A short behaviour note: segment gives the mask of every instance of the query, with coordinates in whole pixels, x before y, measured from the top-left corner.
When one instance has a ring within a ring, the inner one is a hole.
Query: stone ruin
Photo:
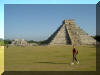
[[[79,27],[76,25],[74,20],[64,20],[61,26],[45,41],[46,46],[47,44],[50,45],[96,45],[96,40],[90,36],[84,31]],[[35,46],[38,44],[34,43],[31,43],[31,44],[24,40],[25,39],[20,40],[16,39],[13,41],[12,40],[12,45],[21,46]]]
[[[39,44],[35,43],[28,43],[27,41],[23,39],[19,40],[20,39],[14,39],[11,44],[11,45],[16,46],[37,46]]]
[[[96,45],[96,40],[90,36],[84,31],[79,27],[76,25],[74,20],[64,20],[62,24],[52,36],[50,37],[51,41],[50,40],[49,45]]]
[[[12,45],[19,46],[27,46],[28,43],[26,43],[28,42],[23,39],[22,40],[14,39],[16,40],[12,41]]]

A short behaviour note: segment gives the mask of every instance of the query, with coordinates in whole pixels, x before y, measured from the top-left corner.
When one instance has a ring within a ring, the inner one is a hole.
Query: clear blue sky
[[[48,38],[62,23],[63,20],[66,19],[75,19],[76,23],[79,26],[84,30],[90,34],[90,35],[94,35],[96,32],[96,6],[95,4],[89,5],[90,4],[84,5],[78,5],[80,4],[74,5],[65,5],[67,4],[63,5],[24,5],[20,4],[22,5],[5,5],[5,33],[6,37],[11,38],[11,39],[14,38],[21,38],[36,40],[44,40]]]
[[[95,4],[100,0],[0,0],[0,38],[4,38],[4,4]],[[5,35],[6,37],[6,34]],[[10,36],[11,36],[11,35],[10,34]]]

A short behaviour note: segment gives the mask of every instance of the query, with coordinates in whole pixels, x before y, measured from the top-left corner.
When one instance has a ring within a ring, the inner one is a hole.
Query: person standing
[[[6,44],[6,48],[10,47],[8,46],[10,45]]]
[[[73,65],[75,61],[77,64],[79,64],[79,62],[76,56],[78,55],[78,51],[76,50],[74,46],[73,47],[72,53],[73,55],[73,59],[72,63]]]

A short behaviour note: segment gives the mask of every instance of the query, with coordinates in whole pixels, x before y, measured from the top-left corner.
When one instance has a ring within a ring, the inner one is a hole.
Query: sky
[[[91,35],[94,35],[95,33],[95,20],[92,19],[95,19],[95,5],[91,5],[89,8],[90,10],[90,12],[89,11],[86,6],[86,10],[84,6],[82,8],[87,11],[87,13],[86,15],[85,11],[83,13],[79,11],[80,13],[75,14],[78,16],[74,16],[76,15],[69,12],[73,11],[73,8],[71,5],[72,11],[71,9],[70,11],[68,7],[65,8],[65,7],[63,8],[64,5],[60,6],[62,7],[58,6],[58,7],[54,5],[54,9],[52,6],[47,6],[47,8],[42,6],[39,7],[39,6],[32,7],[32,5],[26,5],[28,6],[23,5],[26,7],[21,6],[22,8],[19,7],[19,5],[17,9],[16,5],[13,7],[9,6],[11,5],[7,5],[7,7],[5,7],[5,9],[8,8],[10,9],[6,10],[8,12],[13,12],[11,13],[5,14],[9,16],[8,17],[6,16],[7,18],[5,19],[7,22],[4,22],[4,9],[4,4],[96,4],[99,0],[73,0],[75,1],[71,0],[0,0],[0,12],[1,10],[0,15],[0,38],[4,38],[5,35],[6,39],[8,36],[8,38],[12,38],[20,36],[22,36],[18,38],[24,38],[24,36],[26,39],[41,40],[46,39],[51,34],[59,27],[63,19],[65,19],[74,18],[77,23],[78,25],[79,23],[79,26]],[[26,26],[21,33],[15,36],[16,33],[18,33],[17,30],[21,31],[21,29],[24,23],[25,26]],[[39,11],[41,10],[36,10],[36,8],[40,8],[42,10],[42,9],[45,10],[40,12],[43,13],[45,13],[43,14],[38,16],[37,13],[38,12],[39,15],[40,13],[37,11]],[[90,24],[88,23],[89,18],[87,17],[88,18],[84,17],[87,15],[92,15],[90,17],[92,23],[90,23]],[[24,29],[30,29],[31,27],[32,33],[25,32]],[[5,29],[7,29],[6,28],[9,30],[5,30],[6,31],[10,32],[12,30],[15,32],[9,33],[5,33],[4,35],[4,30]],[[38,19],[39,16],[41,16],[43,17],[39,19],[39,21],[35,19],[36,18]],[[24,34],[26,33],[30,37],[25,37],[27,35],[21,35]],[[9,23],[7,19],[8,18],[9,18],[13,20],[11,21],[10,19]],[[45,15],[49,15],[48,16],[44,16],[47,11],[48,14]],[[78,7],[79,8],[76,7],[75,9],[81,9],[81,6],[80,8]],[[38,33],[35,33],[37,29],[38,27]],[[34,9],[36,12],[34,13],[31,12],[35,12],[31,9]],[[4,27],[4,23],[9,27],[7,27],[5,25],[5,28]],[[18,29],[18,26],[21,25],[20,27],[21,27],[20,29]],[[49,7],[50,9],[51,10],[46,11]],[[24,19],[28,21],[21,22],[23,21],[23,20]],[[83,16],[83,18],[79,15],[82,14]],[[16,29],[11,28],[15,26]],[[91,25],[91,29],[88,29],[90,26]],[[14,11],[16,15],[13,14]],[[55,13],[51,15],[50,15],[51,13]],[[28,26],[30,28],[27,28],[27,24]],[[67,9],[67,10],[64,10],[64,8]],[[14,20],[18,20],[17,22]],[[20,18],[18,21],[19,16]],[[13,9],[16,8],[16,10]],[[23,11],[20,10],[23,9]],[[76,10],[74,11],[75,13],[76,11]],[[16,19],[13,18],[16,17]],[[29,19],[34,19],[32,20]],[[93,11],[92,9],[93,7]],[[24,12],[25,10],[25,14]],[[91,12],[93,13],[89,13]],[[61,15],[62,13],[62,17]],[[58,18],[57,16],[58,14]],[[22,21],[20,21],[21,19]],[[14,24],[13,26],[12,25],[13,24]],[[11,27],[9,26],[12,26],[12,27]],[[20,11],[17,11],[18,10]],[[61,10],[63,11],[60,11]],[[70,16],[71,15],[73,16]],[[25,17],[22,17],[23,16]],[[85,21],[82,21],[83,20]],[[40,23],[42,24],[39,24]],[[44,36],[41,36],[42,35]]]
[[[87,32],[91,35],[94,35],[96,30],[96,6],[95,4],[89,5],[90,4],[84,5],[80,5],[82,4],[74,5],[72,4],[68,5],[64,4],[54,5],[56,4],[48,5],[49,4],[45,5],[40,4],[36,5],[33,4],[29,5],[26,4],[22,5],[23,4],[18,5],[14,4],[15,5],[5,5],[5,10],[4,8],[5,14],[3,15],[5,15],[4,19],[5,23],[4,21],[5,27],[5,36],[8,38],[12,38],[10,39],[17,38],[21,38],[19,39],[23,38],[27,40],[32,40],[30,39],[38,41],[39,40],[44,40],[48,38],[51,34],[53,34],[54,30],[55,32],[57,28],[61,25],[63,20],[66,19],[75,19],[76,24],[81,28]]]
[[[96,18],[96,34],[99,35],[100,35],[100,1],[97,5]]]

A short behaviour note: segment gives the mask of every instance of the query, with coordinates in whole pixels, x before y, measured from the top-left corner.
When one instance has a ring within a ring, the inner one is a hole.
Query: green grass
[[[79,53],[78,58],[80,62],[81,63],[72,65],[70,64],[72,61],[72,46],[34,46],[32,47],[24,47],[26,48],[20,47],[13,47],[5,48],[5,70],[8,71],[96,71],[96,48],[92,46],[81,46],[75,48],[79,51]]]

